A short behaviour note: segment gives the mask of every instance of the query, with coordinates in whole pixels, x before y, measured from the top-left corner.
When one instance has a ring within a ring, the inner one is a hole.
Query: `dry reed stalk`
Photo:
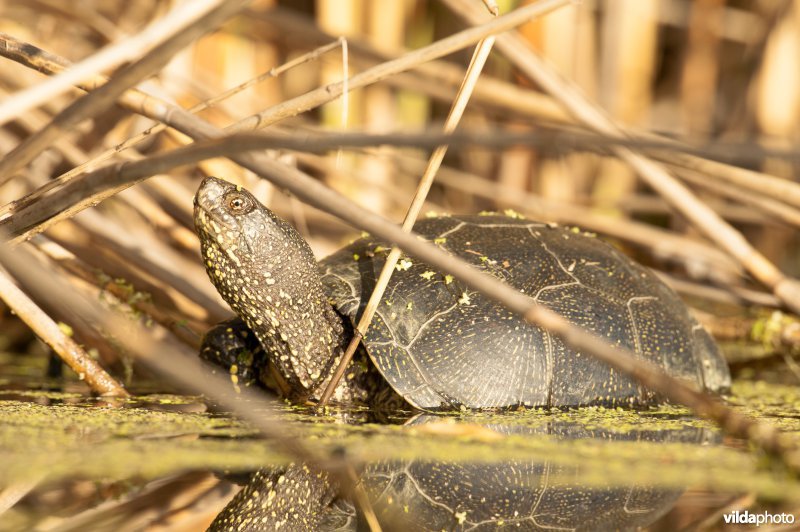
[[[9,203],[0,209],[0,219],[23,206],[37,201],[49,191],[54,189],[75,176],[94,168],[115,155],[119,155],[129,148],[168,127],[165,123],[160,122],[154,126],[91,159],[83,155],[78,161],[84,161],[58,177],[50,181],[22,200]],[[193,113],[212,107],[222,101],[250,87],[267,79],[276,77],[290,69],[317,58],[321,55],[339,46],[341,42],[337,41],[323,46],[300,56],[202,102],[188,109]],[[36,68],[42,72],[54,74],[62,71],[70,64],[59,57],[40,50],[32,54],[32,47],[10,37],[5,36],[6,51],[14,51],[10,56],[29,66]],[[192,231],[191,236],[173,224],[169,217],[165,216],[161,210],[151,203],[145,204],[137,204],[137,208],[146,209],[154,223],[164,228],[173,241],[188,249],[197,250],[197,240]],[[147,96],[133,89],[128,91],[121,96],[121,100],[128,109],[140,111],[147,115],[157,119],[167,112],[169,105],[160,104],[154,97]],[[136,152],[128,152],[122,155],[129,160],[137,160]],[[92,83],[100,85],[108,80],[96,75]],[[60,139],[55,146],[64,144]],[[63,148],[69,148],[71,144],[66,144]],[[81,87],[88,90],[88,84]],[[125,198],[124,194],[119,197]]]
[[[125,397],[129,395],[124,387],[112,377],[96,362],[54,321],[22,290],[17,286],[6,271],[0,271],[0,296],[7,306],[28,325],[34,333],[50,346],[67,365],[96,393],[110,396]],[[58,293],[61,289],[57,289],[54,293]]]
[[[726,186],[718,181],[710,180],[704,175],[687,170],[679,170],[675,174],[683,180],[701,189],[707,190],[721,197],[732,199],[743,205],[753,208],[773,218],[791,226],[800,227],[800,210],[785,203],[762,195],[754,191],[743,191],[739,189]]]
[[[608,4],[608,14],[604,19],[602,32],[603,48],[610,53],[603,54],[600,77],[600,98],[611,117],[619,124],[627,126],[641,126],[646,120],[651,108],[651,87],[654,75],[657,47],[657,15],[660,5],[656,2],[640,2],[636,0],[620,0]],[[600,174],[593,185],[592,195],[597,205],[604,206],[613,205],[619,198],[627,196],[635,190],[637,180],[634,170],[617,157],[603,158],[600,167]]]
[[[702,138],[712,132],[714,124],[714,113],[720,64],[720,37],[718,29],[723,23],[722,17],[725,0],[700,0],[692,3],[688,32],[688,49],[681,77],[681,109],[683,128],[693,138]]]

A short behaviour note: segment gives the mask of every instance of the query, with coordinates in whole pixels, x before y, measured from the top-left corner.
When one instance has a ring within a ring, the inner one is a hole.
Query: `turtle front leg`
[[[222,322],[213,327],[204,335],[199,353],[201,358],[217,367],[222,368],[230,377],[231,381],[235,388],[257,384],[266,389],[283,397],[289,397],[291,391],[289,386],[280,376],[270,361],[254,332],[238,316]]]

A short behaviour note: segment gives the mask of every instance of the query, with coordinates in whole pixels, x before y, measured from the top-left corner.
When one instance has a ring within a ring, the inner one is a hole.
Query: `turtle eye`
[[[251,199],[240,192],[235,191],[228,194],[225,198],[225,202],[228,209],[232,214],[238,215],[245,214],[251,211],[253,207],[253,203]]]

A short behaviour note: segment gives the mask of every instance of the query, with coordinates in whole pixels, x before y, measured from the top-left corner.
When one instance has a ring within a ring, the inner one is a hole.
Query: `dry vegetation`
[[[209,2],[185,2],[195,11],[146,37],[145,29],[171,15],[178,2],[7,0],[0,4],[3,64],[0,77],[0,227],[12,241],[0,250],[2,298],[99,391],[124,394],[122,381],[128,352],[139,352],[156,369],[186,383],[196,378],[152,354],[165,348],[191,358],[205,329],[230,314],[206,278],[191,220],[192,196],[201,176],[216,175],[243,184],[300,230],[321,257],[367,228],[381,234],[380,222],[311,186],[321,183],[382,218],[401,222],[433,148],[465,72],[476,38],[455,40],[449,50],[407,55],[490,17],[480,1],[348,0],[229,2],[196,24],[189,24]],[[704,310],[700,316],[721,336],[746,338],[750,321],[765,311],[800,312],[800,241],[800,186],[793,178],[799,157],[794,142],[800,110],[800,3],[791,1],[683,0],[585,0],[519,26],[519,32],[499,37],[421,212],[515,211],[531,218],[577,226],[608,238],[657,271]],[[790,323],[774,337],[772,348],[790,354],[800,343],[797,326]],[[71,62],[89,68],[83,75],[59,87],[42,85]],[[117,313],[141,318],[133,336],[121,336]],[[110,63],[94,68],[85,61],[119,41],[127,45],[107,53]],[[99,352],[100,367],[82,354],[81,344]],[[224,133],[244,135],[231,142],[211,140]],[[260,150],[251,156],[238,151],[248,143]],[[354,133],[403,134],[377,139]],[[58,333],[69,323],[75,342]],[[501,15],[513,7],[501,1]],[[200,121],[172,106],[190,110]],[[350,214],[344,222],[331,213]]]

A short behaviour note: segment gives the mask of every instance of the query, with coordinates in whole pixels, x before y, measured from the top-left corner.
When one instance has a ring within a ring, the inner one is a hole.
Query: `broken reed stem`
[[[326,405],[342,378],[351,359],[368,329],[393,273],[396,264],[403,251],[394,245],[387,257],[361,317],[354,330],[354,334],[327,384],[319,401],[319,406]],[[495,37],[488,37],[478,43],[471,59],[464,79],[444,124],[443,129],[444,133],[452,133],[457,128],[495,41]],[[403,231],[410,232],[417,219],[447,151],[447,145],[442,145],[435,148],[430,158],[404,219],[402,226]]]
[[[771,294],[736,286],[729,286],[724,289],[671,276],[659,270],[650,269],[654,274],[677,293],[703,299],[707,301],[742,306],[751,305],[776,308],[780,306],[780,301]],[[712,333],[715,338],[718,336]]]
[[[787,225],[800,228],[800,209],[773,198],[739,188],[730,186],[723,182],[707,179],[705,175],[682,167],[673,167],[673,170],[679,178],[697,187],[708,191],[720,197],[731,199],[738,203],[758,210],[770,217]]]
[[[666,153],[662,151],[649,150],[653,157],[665,163],[678,166],[713,176],[717,180],[760,195],[765,195],[779,201],[788,203],[800,209],[800,185],[796,182],[748,169],[734,166],[689,154],[673,153]]]
[[[0,297],[8,306],[40,338],[55,351],[62,360],[90,387],[92,391],[100,395],[127,397],[128,393],[121,384],[112,377],[73,340],[40,308],[14,283],[6,271],[0,270]]]

